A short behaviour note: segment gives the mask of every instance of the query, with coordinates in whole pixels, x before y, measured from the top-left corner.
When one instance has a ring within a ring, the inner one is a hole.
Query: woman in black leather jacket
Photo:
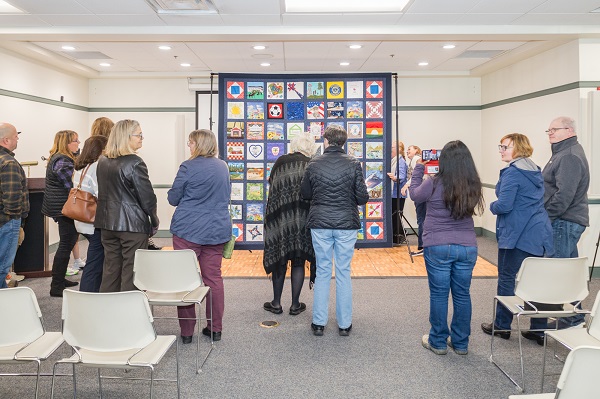
[[[147,248],[149,236],[154,235],[158,229],[159,221],[157,214],[157,200],[150,181],[146,164],[135,152],[142,147],[143,136],[139,123],[133,120],[123,120],[116,123],[111,132],[105,151],[106,156],[99,159],[97,169],[98,189],[99,195],[94,227],[102,229],[101,237],[105,253],[105,259],[100,292],[113,292],[135,290],[133,282],[133,270],[135,250]]]

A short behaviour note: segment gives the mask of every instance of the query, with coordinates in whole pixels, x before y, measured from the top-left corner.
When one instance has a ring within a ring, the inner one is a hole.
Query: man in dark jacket
[[[317,270],[314,288],[313,319],[311,326],[314,335],[321,336],[328,321],[328,309],[330,286],[332,274],[332,253],[335,260],[336,276],[336,315],[340,336],[348,336],[352,327],[352,288],[350,274],[350,266],[360,224],[358,205],[365,205],[369,198],[360,163],[354,158],[345,153],[343,146],[347,138],[347,133],[341,126],[328,126],[323,135],[325,148],[324,154],[313,159],[307,166],[301,186],[301,196],[311,201],[306,227],[311,229],[312,240],[316,258]]]
[[[544,205],[552,223],[554,243],[554,258],[569,258],[578,256],[577,244],[584,230],[589,224],[589,211],[587,193],[590,182],[590,176],[589,165],[582,146],[578,143],[575,128],[575,121],[568,117],[558,117],[552,121],[547,132],[552,148],[552,155],[542,172],[544,180]],[[561,319],[561,324],[574,325],[582,323],[584,319],[583,314],[572,317]]]

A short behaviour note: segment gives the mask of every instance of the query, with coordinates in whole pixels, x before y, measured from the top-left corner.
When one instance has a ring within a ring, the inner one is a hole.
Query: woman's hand
[[[409,186],[410,185],[406,184],[401,188],[401,195],[406,196],[408,191]]]
[[[392,181],[396,182],[398,180],[396,176],[392,173],[387,173],[387,175]]]

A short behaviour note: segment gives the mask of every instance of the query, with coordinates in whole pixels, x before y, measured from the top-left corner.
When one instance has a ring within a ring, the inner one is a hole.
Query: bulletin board
[[[335,124],[345,127],[349,139],[344,147],[347,153],[360,161],[369,194],[369,203],[359,207],[361,225],[356,247],[381,247],[392,246],[390,183],[386,175],[390,168],[391,122],[391,74],[304,74],[284,75],[230,74],[219,74],[219,118],[218,131],[220,157],[228,163],[232,189],[230,209],[237,249],[263,249],[264,217],[268,193],[268,180],[271,169],[278,157],[288,153],[288,142],[298,133],[304,131],[310,132],[319,146],[317,156],[323,152],[323,132],[327,126]]]

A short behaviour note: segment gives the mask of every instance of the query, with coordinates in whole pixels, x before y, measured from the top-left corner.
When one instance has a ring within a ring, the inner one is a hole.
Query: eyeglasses
[[[499,151],[504,152],[508,150],[509,149],[515,148],[514,147],[514,146],[498,145],[498,147]]]
[[[566,127],[562,127],[560,128],[551,128],[545,131],[546,133],[550,133],[554,134],[556,131],[564,129],[570,129]]]
[[[76,139],[71,142],[72,143],[80,143],[79,139]]]
[[[141,139],[145,138],[144,137],[142,133],[138,134],[132,134],[129,136],[135,137],[139,137]]]

